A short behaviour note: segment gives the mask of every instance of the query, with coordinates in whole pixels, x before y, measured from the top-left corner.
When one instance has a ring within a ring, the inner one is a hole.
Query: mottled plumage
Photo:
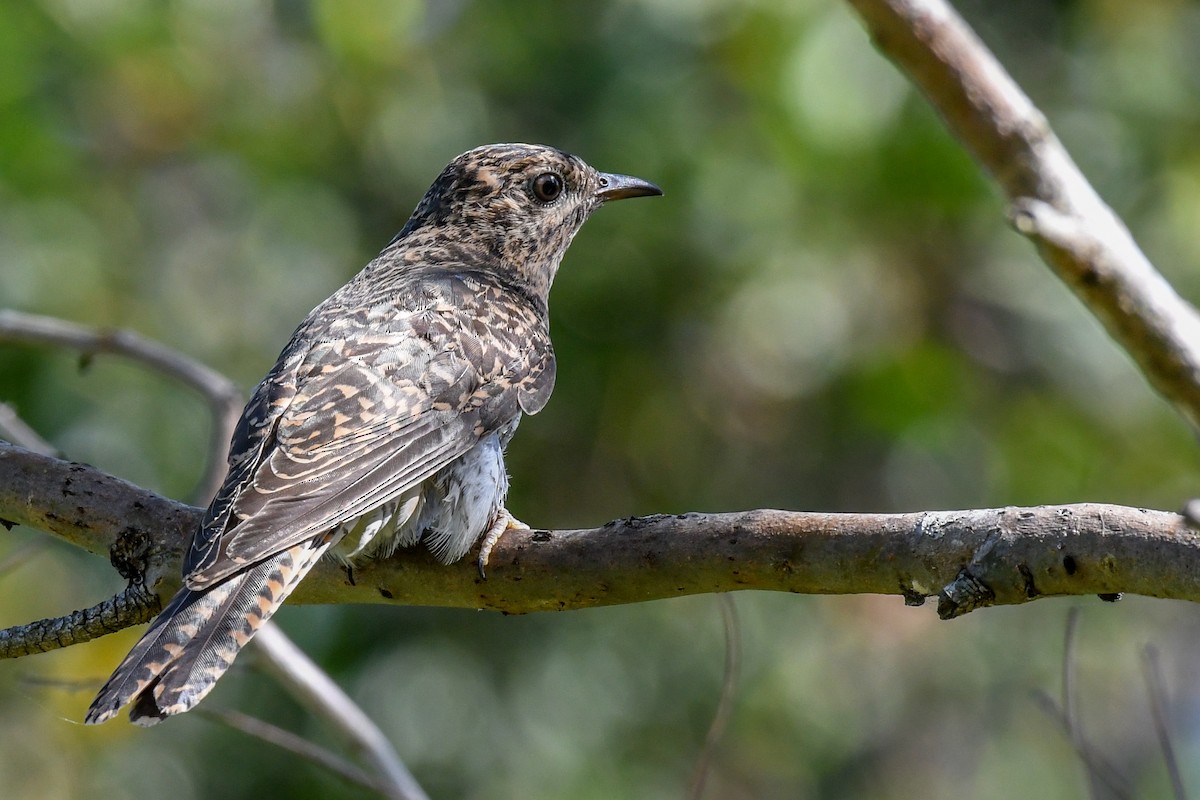
[[[524,413],[534,414],[546,404],[555,382],[555,359],[548,332],[547,297],[563,254],[588,215],[607,200],[661,193],[655,186],[637,179],[597,172],[578,158],[544,146],[508,144],[480,147],[455,158],[435,181],[401,231],[372,263],[306,317],[250,400],[232,439],[227,478],[210,505],[183,564],[185,584],[99,692],[86,717],[88,723],[105,722],[132,700],[131,719],[145,725],[188,710],[203,698],[244,646],[321,556],[328,553],[351,563],[423,541],[442,562],[453,563],[481,539],[480,569],[500,533],[516,522],[503,506],[508,486],[502,452]]]

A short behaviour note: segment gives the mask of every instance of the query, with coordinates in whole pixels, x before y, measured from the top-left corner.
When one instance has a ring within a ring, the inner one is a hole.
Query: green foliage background
[[[667,197],[608,207],[583,229],[562,269],[550,304],[561,375],[552,404],[523,426],[510,451],[513,511],[536,526],[582,527],[633,514],[774,507],[813,510],[891,511],[1093,500],[1172,509],[1197,492],[1197,442],[1021,238],[1004,226],[1002,201],[907,83],[875,51],[845,5],[827,0],[657,0],[480,2],[44,0],[0,5],[0,306],[134,329],[218,368],[249,390],[307,311],[361,267],[392,236],[446,160],[484,141],[543,141],[580,154],[598,167],[659,181]],[[736,712],[715,760],[709,798],[1084,797],[1087,783],[1079,758],[1035,695],[1059,692],[1065,614],[1083,608],[1076,668],[1085,731],[1142,798],[1167,793],[1138,659],[1146,643],[1161,649],[1174,737],[1194,792],[1200,621],[1192,606],[1130,598],[1116,605],[1075,598],[980,612],[949,624],[894,597],[739,596],[746,650]],[[702,597],[524,619],[429,609],[295,607],[278,619],[380,723],[435,798],[681,797],[718,698],[723,647],[716,600]],[[960,8],[1048,116],[1089,177],[1184,296],[1200,298],[1200,56],[1200,6],[1180,0],[971,3]],[[96,730],[77,724],[92,693],[137,635],[132,630],[86,646],[0,665],[0,796],[18,798],[364,797],[366,792],[194,713],[148,732],[117,722]],[[30,348],[0,349],[0,396],[65,453],[172,496],[187,497],[199,475],[208,421],[201,401],[168,381],[111,358],[80,372],[73,354]],[[14,624],[92,604],[120,585],[103,562],[57,545],[0,578],[0,624]],[[206,704],[243,710],[333,742],[245,657]],[[0,537],[0,559],[40,535],[20,528]]]

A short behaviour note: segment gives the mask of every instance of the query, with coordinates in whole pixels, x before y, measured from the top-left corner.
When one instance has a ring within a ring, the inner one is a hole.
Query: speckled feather
[[[577,158],[552,148],[530,145],[492,145],[466,152],[447,165],[401,231],[372,263],[306,317],[250,400],[232,439],[227,477],[211,504],[184,560],[184,585],[100,691],[85,720],[102,723],[132,701],[131,719],[147,725],[191,708],[207,694],[241,649],[326,551],[344,560],[387,555],[397,547],[423,542],[444,562],[456,561],[486,534],[487,546],[512,518],[503,506],[508,483],[501,456],[523,413],[534,414],[545,405],[554,386],[555,360],[548,330],[547,297],[562,256],[584,220],[606,200],[661,193],[643,180],[599,173]],[[533,184],[548,173],[560,177],[561,193],[548,201]]]

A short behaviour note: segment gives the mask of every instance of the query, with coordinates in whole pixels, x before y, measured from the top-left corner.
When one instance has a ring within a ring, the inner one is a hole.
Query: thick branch
[[[1011,202],[1010,217],[1017,230],[1034,241],[1045,260],[1103,323],[1112,337],[1132,356],[1153,386],[1196,426],[1200,428],[1200,314],[1180,298],[1144,256],[1122,222],[1094,191],[1050,128],[1046,120],[974,33],[944,0],[849,0],[866,24],[878,48],[902,69],[943,117],[947,125],[998,183]]]
[[[163,497],[86,465],[64,461],[0,442],[0,521],[25,525],[51,533],[94,554],[116,558],[114,565],[127,578],[133,568],[120,564],[121,560],[139,559],[153,563],[169,562],[178,566],[183,548],[187,546],[198,524],[200,510]],[[172,593],[178,588],[180,577],[176,573],[173,585],[151,587],[158,593]]]
[[[1109,505],[1079,505],[894,514],[831,514],[764,510],[718,514],[688,514],[618,520],[593,530],[508,532],[493,551],[487,580],[480,579],[470,558],[446,568],[418,549],[356,568],[352,575],[330,562],[321,562],[296,591],[292,603],[388,603],[494,609],[508,613],[574,609],[702,593],[751,589],[824,594],[865,593],[900,594],[912,603],[937,595],[941,615],[949,618],[985,605],[1022,603],[1042,596],[1132,593],[1165,598],[1200,600],[1200,539],[1179,514]],[[0,444],[0,519],[42,528],[98,554],[116,545],[117,563],[127,575],[141,565],[151,572],[151,589],[164,600],[176,589],[182,548],[199,520],[200,510],[167,500],[97,470]]]

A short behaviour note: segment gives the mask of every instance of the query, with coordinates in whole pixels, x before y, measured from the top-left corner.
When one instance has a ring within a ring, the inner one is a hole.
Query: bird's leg
[[[477,564],[480,577],[486,580],[486,574],[485,570],[492,550],[504,533],[511,529],[522,530],[530,530],[529,526],[517,519],[505,508],[501,506],[494,521],[484,534],[478,559]]]

